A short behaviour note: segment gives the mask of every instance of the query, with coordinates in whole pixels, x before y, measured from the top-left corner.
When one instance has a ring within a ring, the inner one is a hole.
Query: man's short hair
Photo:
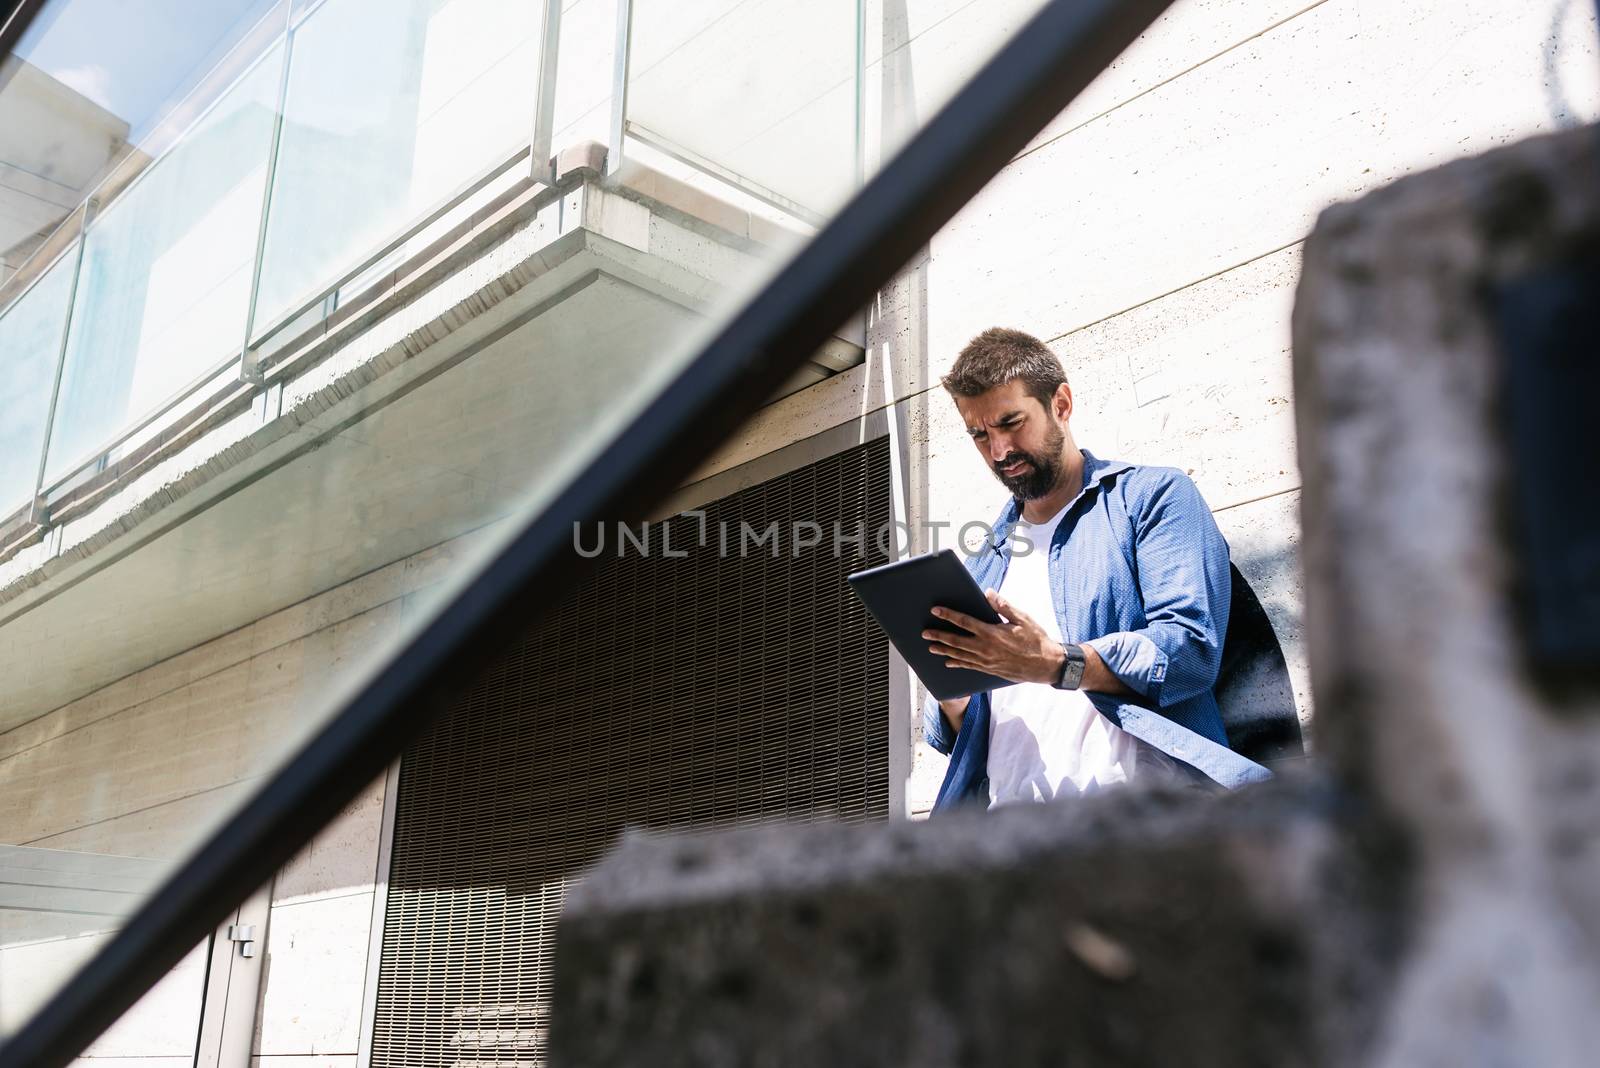
[[[975,397],[1015,380],[1022,380],[1027,392],[1049,410],[1057,388],[1067,380],[1060,361],[1050,349],[1036,337],[1015,329],[992,327],[973,338],[959,354],[950,372],[943,377],[942,384],[952,396],[966,398]]]

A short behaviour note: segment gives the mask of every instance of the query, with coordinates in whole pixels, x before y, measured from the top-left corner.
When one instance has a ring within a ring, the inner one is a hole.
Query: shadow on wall
[[[1304,746],[1292,686],[1284,654],[1268,614],[1237,565],[1230,565],[1232,589],[1229,622],[1215,694],[1232,748],[1254,760],[1269,765],[1304,756]]]

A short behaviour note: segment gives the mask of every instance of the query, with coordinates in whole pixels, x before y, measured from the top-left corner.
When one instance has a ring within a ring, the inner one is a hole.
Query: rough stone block
[[[1374,887],[1333,866],[1350,845],[1325,811],[1326,798],[1313,784],[1301,782],[1224,798],[1125,791],[1072,805],[1016,807],[985,816],[863,827],[757,827],[714,836],[665,839],[630,837],[568,898],[557,945],[553,1062],[563,1066],[874,1065],[1304,1065],[1321,1064],[1371,1032],[1361,1025],[1385,988],[1385,962],[1394,938],[1374,925]]]
[[[1580,513],[1593,488],[1581,475],[1527,496],[1550,467],[1595,455],[1591,426],[1569,427],[1570,451],[1540,457],[1509,420],[1514,400],[1542,381],[1559,398],[1562,378],[1594,364],[1596,351],[1566,352],[1564,369],[1534,345],[1549,314],[1507,330],[1508,293],[1558,277],[1581,280],[1585,264],[1600,263],[1600,160],[1595,127],[1535,139],[1406,180],[1325,213],[1308,242],[1293,324],[1307,585],[1307,632],[1320,747],[1349,788],[1375,800],[1411,840],[1420,860],[1418,951],[1408,967],[1387,1040],[1390,1064],[1592,1064],[1600,1035],[1600,851],[1600,679],[1559,687],[1540,664],[1529,616],[1531,577],[1547,562],[1525,541],[1526,522],[1540,516],[1563,522]],[[1600,286],[1591,281],[1579,317],[1600,309]],[[1558,594],[1569,609],[1583,606],[1577,583]],[[1579,548],[1592,556],[1599,549],[1592,531]],[[1535,419],[1554,420],[1564,405],[1552,404]]]

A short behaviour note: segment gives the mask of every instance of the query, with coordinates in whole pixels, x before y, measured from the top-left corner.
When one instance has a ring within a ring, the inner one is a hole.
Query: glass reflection
[[[253,255],[273,129],[281,62],[276,48],[266,54],[183,138],[91,223],[86,236],[46,474],[47,483],[65,475],[141,416],[148,414],[198,376],[237,355],[242,342]]]
[[[296,28],[258,297],[256,333],[299,305],[389,236],[531,136],[534,99],[528,90],[537,43],[537,5],[519,0],[328,0]]]

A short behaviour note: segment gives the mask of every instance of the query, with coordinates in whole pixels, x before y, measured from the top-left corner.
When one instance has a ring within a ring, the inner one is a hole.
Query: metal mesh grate
[[[706,505],[706,547],[696,548],[702,527],[691,514],[669,523],[672,558],[662,556],[662,524],[650,525],[645,556],[631,546],[619,557],[613,525],[595,573],[402,759],[373,1044],[374,1066],[444,1066],[543,1062],[556,920],[568,885],[609,847],[623,826],[698,827],[774,818],[885,819],[888,799],[888,667],[885,643],[842,580],[847,572],[887,561],[872,535],[890,522],[888,441],[879,439]],[[774,558],[771,541],[740,556],[741,521],[758,535],[777,522],[781,540]],[[822,545],[794,554],[793,523],[820,523]],[[848,534],[865,524],[866,546],[833,539],[835,524]]]

